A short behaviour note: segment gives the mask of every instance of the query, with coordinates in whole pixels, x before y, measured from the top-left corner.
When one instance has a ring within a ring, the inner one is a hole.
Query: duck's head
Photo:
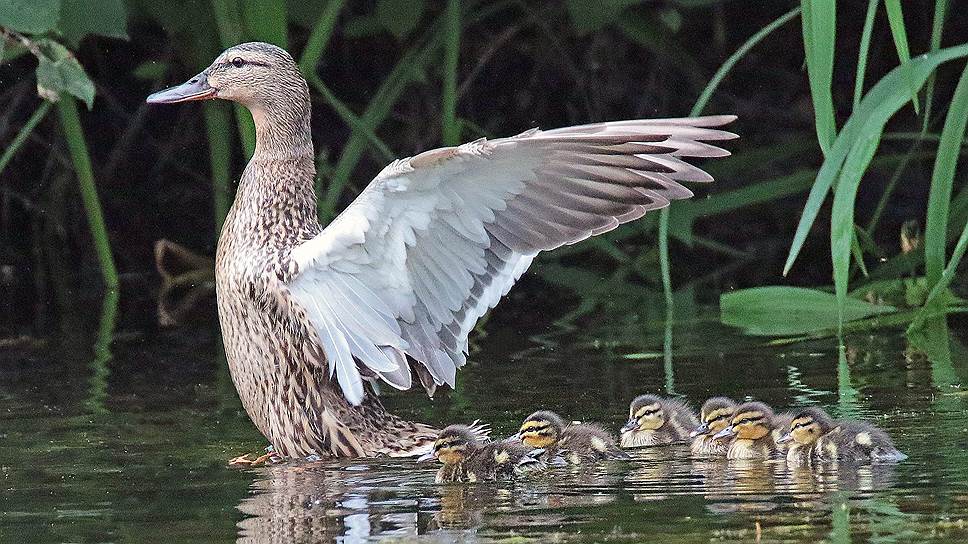
[[[736,402],[731,399],[724,397],[714,397],[707,400],[703,405],[700,412],[700,425],[690,433],[691,438],[702,435],[714,435],[728,427],[735,412],[737,406]]]
[[[267,110],[277,110],[294,103],[308,102],[308,88],[292,56],[282,48],[264,42],[249,42],[230,47],[218,56],[209,67],[183,84],[154,93],[147,98],[148,103],[174,103],[218,98],[234,101],[247,107],[255,116]]]
[[[790,424],[789,430],[778,439],[776,443],[786,443],[792,441],[801,445],[812,445],[822,436],[828,433],[836,427],[836,423],[823,409],[812,407],[803,410],[796,414]]]
[[[478,449],[481,445],[478,435],[472,428],[466,425],[450,425],[441,431],[433,446],[432,451],[420,457],[417,462],[423,462],[435,459],[445,465],[451,465],[461,463],[471,454]]]
[[[524,420],[516,436],[522,440],[528,446],[534,448],[548,448],[557,443],[565,427],[565,422],[559,415],[553,412],[543,410],[534,413]]]
[[[632,400],[629,411],[629,420],[621,429],[622,434],[637,431],[647,431],[659,429],[665,424],[667,417],[662,401],[658,396],[652,395],[641,395]]]
[[[770,434],[773,426],[774,413],[769,406],[761,402],[748,402],[737,407],[729,425],[713,435],[714,439],[733,437],[745,440],[757,440]]]

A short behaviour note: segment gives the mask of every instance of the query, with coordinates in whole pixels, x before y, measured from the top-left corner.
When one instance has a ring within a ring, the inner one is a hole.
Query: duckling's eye
[[[242,68],[245,64],[245,60],[240,57],[236,57],[231,60],[232,65],[237,68]]]

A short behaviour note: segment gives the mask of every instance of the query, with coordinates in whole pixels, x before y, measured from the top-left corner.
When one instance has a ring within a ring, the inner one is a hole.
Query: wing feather
[[[712,176],[682,158],[728,156],[728,151],[708,143],[732,139],[735,135],[717,128],[735,119],[731,115],[694,118],[606,122],[545,131],[533,129],[514,137],[490,141],[482,139],[458,147],[437,149],[391,163],[325,231],[293,250],[291,256],[298,270],[288,286],[295,301],[305,310],[318,336],[329,366],[347,398],[356,405],[364,398],[363,377],[381,379],[402,390],[412,385],[411,365],[423,365],[418,374],[428,391],[441,384],[455,385],[456,370],[465,363],[469,334],[480,317],[497,304],[529,266],[536,254],[600,234],[693,193],[678,182],[709,182]]]

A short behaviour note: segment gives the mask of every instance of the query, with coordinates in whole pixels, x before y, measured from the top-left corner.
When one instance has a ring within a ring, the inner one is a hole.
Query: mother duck
[[[323,230],[317,218],[308,86],[288,52],[267,43],[247,43],[228,48],[207,68],[184,84],[149,95],[148,103],[172,103],[219,98],[236,102],[248,108],[255,122],[257,142],[218,241],[216,267],[218,311],[229,369],[248,415],[281,457],[409,455],[425,452],[437,436],[434,428],[390,415],[374,395],[371,383],[381,381],[399,389],[409,389],[416,376],[430,395],[439,385],[455,386],[456,372],[466,362],[468,335],[479,318],[505,295],[539,252],[587,239],[693,194],[678,181],[712,181],[707,173],[683,161],[681,157],[723,157],[729,152],[702,142],[735,138],[733,134],[712,128],[731,122],[734,116],[610,122],[543,131],[532,129],[516,136],[429,151],[389,164],[341,214]]]

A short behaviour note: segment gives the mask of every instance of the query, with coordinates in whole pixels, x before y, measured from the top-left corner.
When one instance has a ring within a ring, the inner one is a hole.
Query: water
[[[638,393],[673,390],[696,406],[711,394],[758,398],[781,410],[818,403],[837,415],[853,414],[886,428],[910,459],[896,466],[842,467],[817,471],[787,469],[782,463],[692,462],[683,448],[640,449],[631,463],[616,462],[579,470],[561,469],[547,476],[512,483],[440,486],[433,484],[433,468],[402,460],[357,460],[239,470],[226,467],[226,459],[266,446],[245,416],[224,373],[217,370],[218,338],[206,328],[190,327],[154,334],[120,330],[109,363],[104,349],[77,338],[43,342],[8,340],[0,350],[0,542],[21,542],[270,542],[365,541],[369,539],[504,542],[570,541],[763,542],[963,542],[968,536],[968,392],[959,383],[967,368],[956,343],[952,361],[929,360],[912,350],[898,331],[850,338],[842,359],[833,340],[771,346],[704,320],[682,324],[675,331],[675,357],[670,366],[662,358],[662,331],[636,325],[552,329],[539,336],[499,322],[488,324],[488,334],[459,377],[460,388],[430,401],[418,392],[391,395],[387,402],[397,412],[438,425],[484,418],[499,434],[513,432],[522,418],[537,408],[553,408],[567,417],[594,420],[616,430],[625,420],[628,401]]]

